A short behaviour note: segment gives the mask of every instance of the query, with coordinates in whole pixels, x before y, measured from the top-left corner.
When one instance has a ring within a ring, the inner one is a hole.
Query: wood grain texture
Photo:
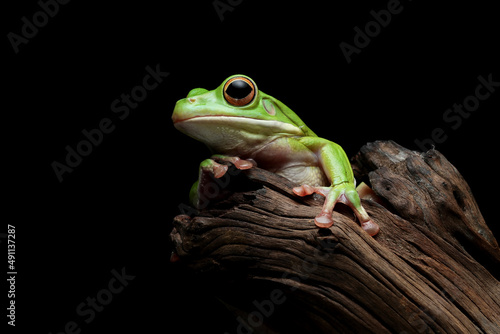
[[[338,205],[333,216],[335,223],[330,229],[318,229],[312,221],[321,209],[322,198],[311,197],[299,198],[290,191],[295,184],[275,174],[256,168],[231,176],[231,195],[224,200],[219,200],[193,217],[182,215],[175,217],[171,238],[182,264],[213,283],[215,291],[239,319],[239,326],[234,332],[253,333],[500,333],[500,284],[497,270],[500,266],[500,253],[498,244],[484,221],[468,185],[456,169],[436,150],[421,153],[407,150],[392,141],[371,143],[364,146],[352,161],[356,177],[368,183],[386,205],[363,199],[363,206],[382,230],[373,239],[361,229],[349,208]]]

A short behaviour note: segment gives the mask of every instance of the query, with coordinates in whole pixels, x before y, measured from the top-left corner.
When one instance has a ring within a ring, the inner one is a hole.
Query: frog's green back
[[[317,137],[317,135],[301,120],[299,116],[284,104],[280,101],[274,98],[273,99],[274,103],[280,108],[284,115],[290,119],[290,121],[296,125],[304,132],[305,136]]]

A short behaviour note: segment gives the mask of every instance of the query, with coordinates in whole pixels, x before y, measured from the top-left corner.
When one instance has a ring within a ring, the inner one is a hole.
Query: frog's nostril
[[[197,100],[194,98],[188,98],[188,101],[191,103],[193,103]]]

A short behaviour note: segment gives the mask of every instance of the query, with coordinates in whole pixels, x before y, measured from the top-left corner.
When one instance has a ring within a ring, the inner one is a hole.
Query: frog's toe
[[[216,178],[220,178],[224,176],[228,169],[228,166],[221,164],[218,163],[211,159],[205,159],[200,165],[200,172],[204,174],[212,174]]]
[[[363,230],[365,230],[371,237],[379,233],[380,227],[370,219],[370,220],[363,222],[361,222],[361,226]]]
[[[235,157],[234,161],[231,162],[239,169],[242,170],[250,169],[256,165],[255,161],[248,159],[250,160],[245,160],[238,157]]]
[[[228,167],[224,165],[218,164],[214,166],[213,171],[212,171],[215,178],[220,178],[223,176],[224,176],[228,169]]]
[[[328,228],[332,226],[333,226],[334,222],[332,218],[331,217],[331,213],[323,213],[323,212],[316,216],[314,221],[316,225],[317,226],[321,228]]]
[[[238,157],[221,155],[213,155],[212,158],[213,159],[218,162],[228,162],[233,164],[236,168],[240,170],[244,170],[249,169],[257,165],[255,161],[253,159],[249,159],[245,160]]]
[[[301,186],[293,188],[293,192],[297,195],[302,197],[310,195],[316,193],[325,197],[326,197],[324,205],[322,210],[320,214],[314,218],[315,225],[321,228],[327,228],[331,227],[334,223],[332,218],[333,208],[338,198],[334,195],[330,194],[331,187],[318,187],[307,185],[301,185]]]
[[[366,211],[361,204],[361,202],[357,193],[355,190],[350,190],[345,193],[346,195],[343,202],[349,206],[353,211],[357,217],[363,230],[365,230],[370,236],[374,236],[378,233],[380,229],[378,225],[371,219]]]
[[[292,189],[295,194],[301,197],[308,196],[306,195],[310,195],[315,192],[314,191],[313,187],[306,185],[302,185],[298,187],[295,187]]]
[[[302,185],[298,187],[295,187],[292,189],[295,194],[301,197],[307,196],[312,194],[315,193],[319,194],[325,197],[327,196],[331,188],[327,187],[315,187],[307,185]]]

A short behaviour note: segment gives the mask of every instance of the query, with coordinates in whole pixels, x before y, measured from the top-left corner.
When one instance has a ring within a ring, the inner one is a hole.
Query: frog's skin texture
[[[214,155],[200,164],[200,177],[191,190],[191,200],[195,206],[199,206],[200,194],[207,179],[204,175],[212,174],[218,179],[227,172],[227,166],[221,163],[227,161],[232,162],[240,170],[251,168],[256,164],[260,167],[283,176],[299,185],[292,190],[299,196],[306,196],[316,193],[326,197],[321,213],[314,219],[317,227],[326,228],[333,226],[332,212],[337,201],[346,204],[354,211],[363,229],[372,236],[378,233],[379,229],[378,225],[372,221],[362,206],[356,189],[352,169],[344,150],[335,143],[319,137],[291,110],[280,101],[258,90],[254,81],[243,75],[234,75],[225,80],[219,87],[211,91],[200,88],[192,89],[185,98],[177,101],[172,117],[175,127],[182,132],[206,144]]]

